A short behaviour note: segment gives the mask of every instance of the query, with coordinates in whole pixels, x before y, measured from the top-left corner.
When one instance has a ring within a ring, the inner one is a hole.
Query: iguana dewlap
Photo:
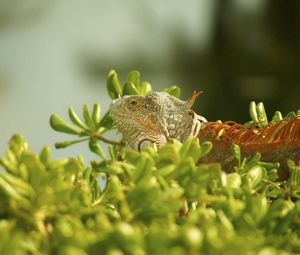
[[[183,142],[188,136],[198,137],[200,141],[210,141],[214,144],[213,151],[206,156],[202,161],[207,162],[221,162],[223,167],[227,171],[232,171],[235,163],[231,151],[231,145],[236,144],[240,146],[243,157],[252,157],[256,152],[260,152],[262,156],[262,160],[270,162],[279,162],[281,165],[281,174],[282,178],[287,173],[286,164],[287,159],[291,159],[297,162],[300,162],[300,116],[293,119],[279,121],[275,124],[271,123],[267,126],[263,128],[254,127],[250,129],[243,125],[238,124],[234,122],[207,122],[205,118],[196,114],[191,108],[195,100],[199,93],[194,93],[192,97],[186,101],[178,99],[164,92],[153,92],[145,96],[124,96],[112,102],[110,108],[110,115],[115,122],[118,129],[132,148],[140,150],[150,144],[154,144],[160,146],[167,143],[170,138],[175,138]]]

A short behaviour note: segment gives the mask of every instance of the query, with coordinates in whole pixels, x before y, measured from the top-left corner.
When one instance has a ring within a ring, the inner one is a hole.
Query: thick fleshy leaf
[[[57,131],[72,134],[76,134],[77,136],[80,132],[80,130],[73,126],[68,123],[58,115],[56,114],[52,114],[50,118],[50,124],[53,129]]]

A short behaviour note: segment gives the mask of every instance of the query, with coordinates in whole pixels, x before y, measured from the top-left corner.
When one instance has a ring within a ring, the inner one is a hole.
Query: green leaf
[[[125,95],[138,95],[139,93],[138,89],[136,87],[133,83],[129,82],[126,82],[123,87],[123,91],[122,94]]]
[[[20,178],[16,177],[11,174],[6,173],[1,175],[2,178],[13,187],[14,187],[19,194],[23,196],[31,196],[35,193],[34,192],[31,185],[24,181]]]
[[[41,161],[44,165],[46,165],[50,162],[51,154],[51,150],[50,146],[45,146],[41,151],[39,157]]]
[[[50,118],[50,124],[53,129],[57,131],[71,134],[75,134],[77,135],[81,132],[77,128],[73,126],[68,123],[58,115],[56,114],[52,114]]]
[[[7,182],[3,177],[3,175],[0,175],[0,194],[2,190],[8,197],[9,198],[16,200],[22,206],[28,207],[30,205],[28,200],[17,191],[15,187],[13,187],[14,183],[13,185]]]
[[[132,83],[137,89],[140,85],[140,73],[138,71],[134,70],[130,72],[129,72],[126,79],[126,83]]]
[[[89,146],[90,150],[99,156],[103,159],[105,160],[106,158],[106,156],[101,146],[96,139],[91,138],[89,142]]]
[[[110,129],[112,129],[114,125],[114,122],[110,116],[109,112],[106,112],[106,113],[102,118],[97,127],[97,128],[102,127],[103,127],[109,130]]]
[[[187,157],[183,159],[182,160],[177,166],[177,168],[169,178],[176,179],[180,185],[181,186],[184,188],[190,188],[190,181],[192,177],[194,178],[193,174],[196,172],[196,168],[194,160],[193,161],[192,157]]]
[[[181,90],[180,87],[179,87],[175,85],[172,86],[163,90],[165,92],[166,92],[171,95],[175,97],[179,98],[181,94]]]
[[[237,161],[238,162],[238,166],[242,165],[241,164],[241,154],[240,147],[238,145],[234,144],[233,143],[231,148],[232,152],[232,153],[234,157]]]
[[[133,173],[132,177],[135,182],[138,182],[142,180],[143,179],[147,178],[151,175],[153,166],[154,166],[154,162],[152,158],[146,153],[144,153],[142,152],[138,157],[136,160],[136,169]]]
[[[88,253],[86,253],[83,249],[79,248],[74,245],[75,246],[63,246],[60,251],[60,254],[63,255],[71,255],[75,254],[80,255],[88,255]]]
[[[29,150],[29,146],[27,142],[26,141],[23,136],[16,134],[17,135],[13,135],[11,139],[9,141],[9,149],[14,152],[14,153],[19,159],[21,156],[24,152]]]
[[[55,143],[55,148],[57,149],[66,148],[74,144],[76,144],[87,140],[87,138],[83,138],[85,139],[81,139],[69,141],[64,141]]]
[[[72,122],[79,127],[83,129],[86,129],[87,128],[82,122],[76,113],[73,107],[71,105],[68,109],[68,111],[69,117]]]
[[[94,104],[93,109],[92,116],[92,120],[94,124],[94,126],[97,126],[100,121],[100,115],[101,109],[100,104]]]
[[[248,129],[251,129],[255,123],[254,121],[248,121],[248,122],[243,125]]]
[[[107,82],[107,89],[109,96],[113,99],[115,99],[121,96],[122,95],[122,91],[120,83],[116,72],[114,71],[116,70],[110,70],[110,71],[108,75]]]
[[[118,177],[114,175],[112,175],[108,178],[108,182],[107,184],[113,194],[118,200],[123,201],[124,199],[124,193],[122,187],[122,185]]]
[[[261,127],[264,127],[268,125],[268,121],[264,106],[262,102],[261,102],[257,104],[256,108],[258,120]]]
[[[296,116],[295,112],[292,111],[290,112],[289,113],[285,115],[284,119],[294,119]]]
[[[201,144],[201,157],[203,157],[209,153],[212,149],[213,148],[213,144],[211,142],[207,141],[202,143]]]
[[[257,165],[259,165],[260,159],[261,159],[261,155],[258,151],[250,160],[246,161],[246,162],[243,167],[243,169],[246,173],[248,171],[253,167]]]
[[[255,188],[261,181],[263,177],[263,168],[257,165],[257,166],[252,167],[247,174],[247,179],[249,184],[251,188]]]
[[[249,106],[249,113],[251,118],[254,123],[258,123],[259,121],[257,113],[257,109],[256,104],[254,101],[252,101]]]
[[[280,111],[276,111],[274,114],[274,116],[272,118],[272,122],[276,123],[277,122],[281,121],[283,119],[282,115]]]
[[[93,121],[92,120],[91,116],[89,112],[89,108],[87,104],[84,104],[83,109],[83,115],[85,124],[92,130],[95,130],[95,126]]]
[[[164,166],[158,169],[157,174],[158,174],[165,177],[166,176],[170,175],[172,173],[176,170],[176,166],[174,165],[168,165]]]
[[[203,235],[202,233],[197,227],[193,226],[183,226],[182,231],[182,235],[183,241],[187,247],[196,248],[200,247],[203,241]]]
[[[290,175],[289,180],[288,180],[290,184],[295,185],[297,187],[299,187],[300,185],[300,167],[298,166],[296,166],[295,162],[291,161],[293,160],[288,160],[287,163],[290,173]],[[299,190],[300,192],[300,189]]]
[[[151,92],[152,92],[152,87],[150,83],[146,82],[142,82],[139,88],[139,91],[141,95],[146,95]]]
[[[68,161],[68,158],[59,158],[61,159],[56,159],[51,161],[48,165],[47,168],[51,170],[56,170],[64,167],[65,163],[66,165]]]
[[[195,162],[200,158],[201,154],[201,147],[198,139],[196,138],[190,137],[184,142],[180,150],[180,152],[181,158],[185,158],[189,156],[192,157]]]
[[[181,156],[179,154],[179,148],[177,148],[181,145],[169,144],[167,144],[159,149],[157,155],[156,162],[157,160],[157,165],[160,167],[170,164],[178,164],[180,161]]]
[[[241,181],[241,176],[237,173],[232,173],[227,175],[227,183],[228,187],[233,188],[231,189],[236,189],[240,188],[242,182]]]
[[[89,167],[87,167],[84,171],[82,176],[83,180],[84,180],[88,182],[89,181],[92,169]]]
[[[90,183],[92,191],[92,199],[93,203],[96,199],[98,199],[101,194],[101,190],[98,182],[96,178],[92,175],[90,175]]]

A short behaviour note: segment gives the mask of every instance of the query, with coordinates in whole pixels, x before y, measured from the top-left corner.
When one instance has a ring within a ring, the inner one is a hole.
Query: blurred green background
[[[168,1],[154,0],[150,1],[128,0],[0,0],[0,141],[0,150],[2,154],[12,133],[20,133],[26,136],[34,150],[39,150],[43,145],[69,139],[63,134],[58,134],[49,128],[49,115],[55,112],[67,118],[67,107],[72,104],[78,112],[84,103],[92,104],[96,102],[101,103],[104,112],[107,108],[110,101],[106,93],[105,82],[107,73],[110,68],[115,68],[123,79],[127,72],[133,69],[141,71],[144,80],[149,81],[157,91],[169,85],[180,85],[183,90],[183,98],[189,97],[194,90],[204,90],[203,94],[195,106],[196,111],[210,120],[232,120],[243,122],[248,120],[248,105],[251,100],[263,101],[270,116],[278,109],[284,113],[300,108],[300,1],[294,0],[202,0]],[[83,145],[78,145],[64,151],[54,152],[58,155],[70,155],[83,151]]]

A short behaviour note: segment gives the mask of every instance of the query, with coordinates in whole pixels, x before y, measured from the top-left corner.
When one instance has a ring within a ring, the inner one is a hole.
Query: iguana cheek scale
[[[240,146],[243,157],[252,157],[256,152],[260,152],[262,156],[262,160],[270,162],[279,162],[281,165],[280,177],[284,178],[288,172],[286,162],[288,158],[298,162],[300,161],[300,116],[290,119],[284,119],[275,123],[270,123],[263,128],[259,128],[255,125],[250,129],[243,125],[232,122],[209,122],[203,117],[195,113],[191,108],[200,93],[194,92],[191,98],[186,101],[181,100],[174,97],[165,92],[152,92],[145,96],[124,96],[118,99],[113,100],[109,109],[111,117],[115,122],[116,126],[130,146],[136,150],[140,150],[149,145],[154,143],[158,147],[167,143],[170,138],[175,138],[183,142],[190,136],[197,137],[202,141],[210,141],[214,144],[213,151],[206,156],[202,161],[207,162],[221,162],[224,169],[228,171],[233,171],[234,159],[231,153],[231,148],[232,144],[236,144]]]

